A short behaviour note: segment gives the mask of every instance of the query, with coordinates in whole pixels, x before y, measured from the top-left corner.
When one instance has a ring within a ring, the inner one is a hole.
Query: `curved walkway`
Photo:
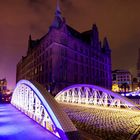
[[[14,107],[10,104],[0,104],[0,140],[35,140],[61,140],[46,130],[34,121],[32,120],[21,112],[19,111]]]

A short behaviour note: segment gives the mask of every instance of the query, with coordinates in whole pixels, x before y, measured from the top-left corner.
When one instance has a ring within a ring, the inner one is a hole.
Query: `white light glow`
[[[75,103],[80,104],[92,105],[96,105],[106,107],[115,107],[119,108],[121,107],[126,108],[137,109],[137,108],[134,103],[122,96],[125,96],[125,94],[121,94],[121,95],[110,91],[101,87],[100,87],[93,85],[81,84],[77,84],[79,85],[74,85],[66,88],[60,92],[55,96],[55,99],[59,102]],[[126,96],[128,96],[131,94],[127,93]]]
[[[17,85],[13,93],[12,99],[11,102],[14,105],[20,110],[40,124],[44,127],[50,131],[55,135],[60,138],[60,136],[58,132],[56,131],[56,127],[62,130],[63,132],[63,130],[60,124],[55,115],[51,109],[51,108],[44,98],[43,97],[37,88],[30,82],[25,80],[21,80]]]

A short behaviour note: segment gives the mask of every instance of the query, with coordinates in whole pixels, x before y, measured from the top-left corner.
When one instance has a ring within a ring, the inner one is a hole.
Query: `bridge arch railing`
[[[12,96],[11,103],[12,104],[27,115],[45,128],[52,133],[57,137],[64,140],[67,140],[73,137],[77,134],[77,130],[71,121],[65,113],[60,107],[59,105],[54,99],[41,85],[37,83],[32,81],[32,82],[26,80],[22,80],[17,83],[17,84]]]
[[[59,92],[55,97],[55,99],[59,102],[75,103],[79,104],[83,104],[92,105],[108,107],[122,108],[137,109],[135,110],[139,109],[137,105],[130,100],[126,98],[121,96],[120,94],[115,93],[111,91],[98,86],[85,84],[76,84],[78,85],[73,85],[66,88]]]
[[[131,96],[135,97],[136,96],[140,96],[140,89],[132,92],[121,93],[122,96]]]

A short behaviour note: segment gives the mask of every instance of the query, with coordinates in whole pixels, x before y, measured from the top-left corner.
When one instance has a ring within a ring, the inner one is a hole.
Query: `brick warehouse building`
[[[82,83],[93,84],[101,86],[106,88],[111,89],[112,82],[111,77],[111,52],[106,36],[104,39],[102,45],[99,39],[99,35],[98,30],[96,25],[93,25],[92,29],[81,33],[77,31],[68,25],[67,25],[65,20],[62,16],[59,6],[57,4],[54,20],[49,29],[48,33],[41,38],[37,40],[32,40],[31,35],[29,38],[27,55],[21,59],[17,65],[16,78],[17,81],[21,79],[35,80],[45,86],[47,90],[51,90],[52,94],[56,94],[57,92],[70,85]]]

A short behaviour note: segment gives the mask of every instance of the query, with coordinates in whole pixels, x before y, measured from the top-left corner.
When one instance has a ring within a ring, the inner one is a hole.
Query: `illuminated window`
[[[36,67],[34,73],[37,74],[37,69]]]

